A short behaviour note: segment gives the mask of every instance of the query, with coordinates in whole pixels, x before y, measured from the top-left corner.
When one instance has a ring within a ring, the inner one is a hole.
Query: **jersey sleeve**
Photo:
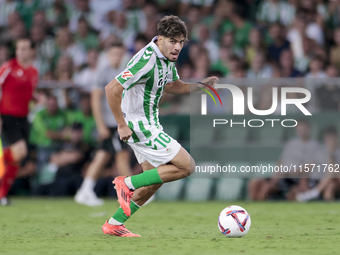
[[[2,86],[10,72],[11,72],[11,64],[10,66],[9,62],[7,62],[2,65],[1,64],[0,71],[0,86]]]
[[[175,64],[172,71],[173,71],[173,73],[172,78],[173,76],[172,80],[173,82],[179,79],[180,78],[177,71]]]
[[[126,69],[118,75],[116,76],[116,80],[126,89],[128,90],[134,86],[141,78],[143,75],[147,74],[150,70],[154,68],[156,61],[156,57],[151,47],[148,47],[144,52],[131,61],[128,65]]]

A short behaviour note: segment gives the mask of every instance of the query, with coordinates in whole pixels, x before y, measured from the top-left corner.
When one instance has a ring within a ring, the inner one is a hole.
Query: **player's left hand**
[[[215,86],[219,79],[217,78],[219,77],[213,76],[209,77],[206,78],[200,82],[211,86],[214,88],[215,88]],[[202,87],[205,85],[201,85]]]

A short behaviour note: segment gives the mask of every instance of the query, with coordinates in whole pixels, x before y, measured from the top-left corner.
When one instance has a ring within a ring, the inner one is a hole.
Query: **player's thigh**
[[[191,156],[182,146],[179,151],[175,157],[169,162],[174,165],[180,169],[190,170],[190,173],[193,173],[195,169],[195,162],[193,158]]]

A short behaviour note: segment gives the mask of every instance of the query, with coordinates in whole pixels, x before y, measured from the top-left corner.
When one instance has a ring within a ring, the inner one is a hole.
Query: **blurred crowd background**
[[[237,0],[100,0],[0,0],[0,65],[14,56],[16,39],[29,36],[36,45],[34,63],[39,72],[39,84],[29,117],[31,123],[30,150],[29,156],[22,165],[18,180],[11,192],[17,194],[54,195],[73,195],[81,183],[83,175],[95,149],[97,138],[96,126],[91,110],[91,91],[98,73],[110,64],[118,70],[123,70],[130,58],[157,35],[156,23],[165,15],[177,15],[186,22],[189,34],[189,40],[185,45],[176,64],[181,80],[195,79],[199,80],[211,75],[215,75],[221,78],[235,79],[246,78],[248,82],[255,78],[317,78],[321,79],[338,77],[340,64],[340,0]],[[337,113],[340,108],[340,90],[337,79],[313,88],[314,101],[312,107],[314,112],[332,111]],[[160,115],[189,114],[187,98],[164,95],[160,108]],[[96,188],[97,195],[115,195],[110,183],[115,173],[115,164],[108,166]],[[258,86],[262,92],[257,95],[257,109],[268,109],[270,94],[267,86]],[[45,166],[52,162],[60,165],[57,176],[50,176]],[[135,173],[142,171],[131,153],[131,162]],[[72,163],[65,165],[62,160],[66,154],[72,155]],[[176,139],[189,139],[177,129],[184,128],[179,126],[174,132],[181,133]],[[301,82],[298,86],[305,86],[306,82]],[[51,183],[56,183],[51,191]],[[286,140],[280,137],[280,142]]]

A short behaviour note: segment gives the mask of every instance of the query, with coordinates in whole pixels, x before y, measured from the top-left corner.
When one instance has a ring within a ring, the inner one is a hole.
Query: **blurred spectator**
[[[219,56],[218,61],[214,62],[210,69],[213,71],[219,71],[221,72],[223,76],[227,76],[229,72],[229,67],[230,63],[229,63],[231,55],[232,55],[232,49],[223,46],[219,48]]]
[[[190,63],[186,63],[184,64],[178,69],[179,75],[181,78],[181,80],[186,81],[190,81],[190,80],[192,77],[193,69],[193,65]]]
[[[87,20],[91,27],[94,27],[95,21],[95,16],[93,12],[92,12],[89,4],[90,0],[75,0],[73,8],[71,10],[69,21],[69,30],[73,33],[77,32],[78,26],[78,21],[81,17],[82,18]]]
[[[112,44],[120,43],[121,42],[119,38],[114,35],[110,35],[104,42],[104,49],[99,55],[97,66],[97,70],[107,67],[109,64],[110,66],[109,51],[110,47],[111,49]],[[120,63],[120,67],[119,67],[122,71],[126,66],[127,64],[130,60],[132,56],[131,55],[128,51],[126,51],[122,60]]]
[[[134,42],[133,49],[131,53],[134,54],[135,54],[141,50],[143,48],[149,43],[149,41],[146,36],[142,34],[139,34],[135,37]]]
[[[90,31],[88,23],[86,19],[82,18],[80,18],[78,22],[78,25],[77,32],[75,35],[75,42],[82,45],[85,49],[87,51],[91,49],[98,49],[99,47],[99,43],[98,36]]]
[[[213,63],[218,60],[218,50],[219,52],[218,46],[216,42],[210,38],[210,32],[208,27],[204,25],[202,25],[199,30],[199,43],[207,50],[209,55],[210,63]]]
[[[52,35],[53,35],[53,31],[52,33],[50,25],[48,22],[46,18],[44,10],[39,10],[35,12],[33,17],[32,26],[30,27],[37,26],[43,28],[43,29],[47,34]]]
[[[263,38],[259,29],[255,28],[254,28],[250,31],[249,35],[249,39],[250,45],[246,47],[245,52],[245,57],[248,64],[252,64],[251,63],[257,52],[262,51],[260,52],[265,52],[266,49],[262,38]]]
[[[299,201],[304,202],[322,197],[325,201],[334,201],[339,192],[340,188],[340,182],[338,177],[337,171],[327,171],[331,169],[328,166],[326,171],[312,171],[309,176],[310,178],[306,180],[309,190],[303,192],[297,193],[296,198]],[[326,165],[335,166],[340,163],[340,153],[338,132],[335,126],[330,126],[323,130],[323,145],[319,149],[315,156],[314,163],[317,165]]]
[[[60,27],[64,27],[67,26],[69,13],[70,8],[67,8],[67,3],[64,2],[64,0],[55,0],[52,6],[48,7],[46,10],[46,17],[48,21],[53,27],[54,32],[58,30]]]
[[[149,24],[147,24],[147,20],[145,14],[141,9],[137,7],[136,1],[132,0],[122,0],[123,5],[122,12],[125,13],[127,19],[128,27],[132,28],[136,33],[143,32],[141,33],[146,32],[149,28]]]
[[[73,66],[73,62],[71,57],[67,55],[64,55],[59,58],[54,74],[54,76],[55,80],[59,81],[68,82],[72,82]]]
[[[231,55],[228,60],[228,68],[229,72],[227,76],[229,78],[236,78],[235,75],[235,73],[240,66],[241,66],[241,62],[242,62],[240,58],[235,55]],[[247,72],[247,67],[245,67],[246,69]]]
[[[340,111],[340,89],[336,82],[332,82],[331,80],[326,80],[326,83],[318,88],[317,88],[315,93],[319,109],[322,111]],[[335,65],[329,65],[326,70],[326,74],[328,78],[338,78],[339,74],[338,70]]]
[[[110,22],[106,27],[102,28],[100,36],[102,40],[108,39],[106,38],[111,34],[115,35],[116,36],[121,40],[122,40],[124,44],[127,48],[131,48],[133,40],[136,34],[136,30],[133,27],[129,26],[129,25],[126,14],[122,12],[118,12],[112,11],[108,13]]]
[[[294,53],[295,64],[295,68],[299,71],[303,73],[306,73],[308,69],[311,59],[315,57],[315,53],[314,42],[310,39],[305,37],[302,41],[303,50],[303,54],[300,56],[296,57]]]
[[[36,196],[67,196],[74,195],[81,182],[81,178],[80,173],[86,157],[85,157],[88,151],[88,146],[82,142],[83,131],[80,123],[75,122],[72,125],[69,133],[70,137],[68,141],[63,144],[60,150],[51,154],[48,161],[38,173],[37,178],[38,182],[38,186],[34,188],[32,194]]]
[[[306,164],[310,164],[314,162],[314,158],[319,147],[317,142],[311,138],[311,128],[310,123],[306,120],[299,120],[298,124],[295,128],[297,137],[290,140],[285,144],[278,165],[289,166],[292,164],[297,166]],[[287,178],[280,173],[273,176],[270,180],[264,179],[251,180],[249,184],[249,197],[253,200],[266,200],[275,195],[280,194],[290,200],[295,200],[295,196],[297,192],[306,191],[308,188],[304,179],[292,178]]]
[[[145,1],[145,3],[142,10],[146,18],[147,22],[151,19],[153,19],[160,20],[162,17],[162,15],[160,14],[157,1],[152,1],[153,0],[149,1]]]
[[[310,71],[306,76],[306,78],[326,78],[327,76],[325,72],[323,70],[323,66],[324,64],[321,58],[317,56],[315,58],[314,57],[310,63]]]
[[[144,32],[144,34],[148,39],[150,42],[154,37],[156,34],[157,36],[157,25],[159,21],[160,20],[154,19],[150,19],[147,24],[148,29]]]
[[[266,0],[262,1],[259,7],[257,14],[257,20],[261,22],[264,26],[265,25],[269,23],[278,22],[286,26],[291,25],[294,19],[295,11],[295,6],[289,3],[289,2],[277,0]]]
[[[267,51],[268,51],[269,60],[278,63],[280,59],[280,56],[283,50],[290,49],[290,42],[285,39],[284,28],[280,23],[275,22],[270,25],[269,32],[273,42],[270,46],[269,44]]]
[[[286,49],[282,51],[279,64],[280,68],[281,76],[287,78],[293,78],[302,77],[302,73],[301,73],[294,68],[294,60],[292,51],[290,49]]]
[[[54,56],[55,52],[55,43],[53,38],[49,36],[46,35],[46,32],[44,28],[40,26],[33,26],[30,31],[30,37],[32,41],[36,44],[36,58],[40,59],[47,62],[50,64]]]
[[[257,52],[253,59],[252,64],[251,62],[251,67],[248,72],[247,74],[247,78],[268,78],[272,77],[273,72],[273,68],[269,65],[266,62],[266,61],[264,53],[260,52]]]
[[[24,0],[20,2],[19,1],[16,8],[28,30],[31,28],[33,20],[34,13],[38,10],[39,10],[39,1],[37,0]]]
[[[8,60],[9,60],[9,51],[6,45],[0,45],[0,66]]]
[[[243,57],[244,55],[243,49],[242,49],[234,44],[234,34],[232,31],[228,31],[223,34],[220,45],[222,47],[227,47],[232,49],[233,53],[234,54],[239,57]]]
[[[42,58],[38,57],[37,54],[37,48],[35,48],[32,55],[33,61],[33,66],[38,70],[39,74],[39,78],[43,78],[45,75],[50,69],[50,67],[49,62],[48,62]]]
[[[87,92],[90,92],[92,87],[94,83],[97,72],[98,52],[94,49],[87,51],[87,61],[88,67],[85,68],[78,73],[75,74],[73,78],[74,83],[78,86],[80,86],[80,89]]]
[[[249,43],[249,34],[253,26],[251,23],[244,18],[245,12],[244,8],[238,4],[235,4],[232,11],[230,15],[231,26],[231,30],[233,30],[235,35],[235,42],[236,46],[241,48],[244,49]]]
[[[92,114],[91,103],[91,98],[89,93],[82,93],[80,98],[79,109],[80,110],[70,111],[68,114],[68,122],[70,123],[74,123],[76,122],[81,124],[82,126],[83,135],[82,138],[82,142],[89,146],[95,146],[96,136],[95,137],[96,126],[94,118]]]
[[[75,67],[79,68],[81,65],[86,63],[86,53],[82,45],[77,43],[73,42],[72,36],[67,28],[62,28],[58,30],[56,38],[56,52],[54,60],[56,63],[61,55],[67,55],[71,57],[75,66]]]
[[[199,36],[199,32],[201,17],[202,17],[200,7],[196,5],[190,5],[190,7],[188,9],[187,16],[186,14],[185,21],[187,27],[188,35],[188,36],[190,39],[191,40],[195,40],[197,41]]]
[[[331,47],[330,52],[330,59],[331,63],[332,63],[340,67],[340,27],[336,27],[333,33],[333,38],[335,45]]]
[[[3,32],[0,38],[0,43],[6,44],[8,46],[10,57],[14,57],[15,53],[15,43],[18,39],[26,37],[26,33],[27,33],[25,26],[25,25],[20,19],[16,20],[17,16],[16,17],[17,13],[15,12],[10,16],[13,17],[13,24],[11,23],[9,27]]]
[[[312,20],[308,20],[308,11],[304,9],[299,9],[296,16],[293,27],[288,31],[287,36],[288,41],[290,41],[293,52],[295,58],[300,58],[306,53],[304,50],[303,41],[304,37],[314,40],[317,44],[322,45],[324,44],[324,37],[322,29],[319,25]]]
[[[4,1],[0,1],[0,28],[2,27],[6,27],[8,24],[8,20],[10,15],[16,10],[16,5],[17,7],[18,2],[14,0],[2,0]]]
[[[62,142],[68,139],[68,132],[64,129],[68,126],[67,119],[67,115],[65,111],[59,109],[56,97],[52,95],[47,95],[46,104],[46,109],[43,110],[37,113],[32,123],[30,136],[30,140],[31,144],[35,145],[37,149],[37,164],[38,172],[42,169],[43,165],[48,162],[50,155],[54,152],[61,148]]]
[[[196,57],[195,56],[195,60],[193,63],[194,67],[193,78],[202,79],[205,77],[207,77],[207,75],[209,71],[210,66],[210,62],[208,53],[205,49],[201,48],[198,53]]]
[[[58,148],[63,140],[67,140],[67,132],[62,132],[67,126],[67,113],[63,110],[59,109],[57,99],[54,95],[47,95],[46,104],[46,109],[43,110],[37,113],[33,121],[31,131],[30,140],[32,144],[36,145],[44,151],[45,149],[49,150],[53,150]]]
[[[195,0],[179,0],[180,4],[178,9],[180,17],[181,16],[185,16],[187,13],[190,6],[190,4],[194,4],[202,8],[202,15],[206,15],[210,13],[211,8],[214,1],[212,0],[203,0],[199,1]]]

